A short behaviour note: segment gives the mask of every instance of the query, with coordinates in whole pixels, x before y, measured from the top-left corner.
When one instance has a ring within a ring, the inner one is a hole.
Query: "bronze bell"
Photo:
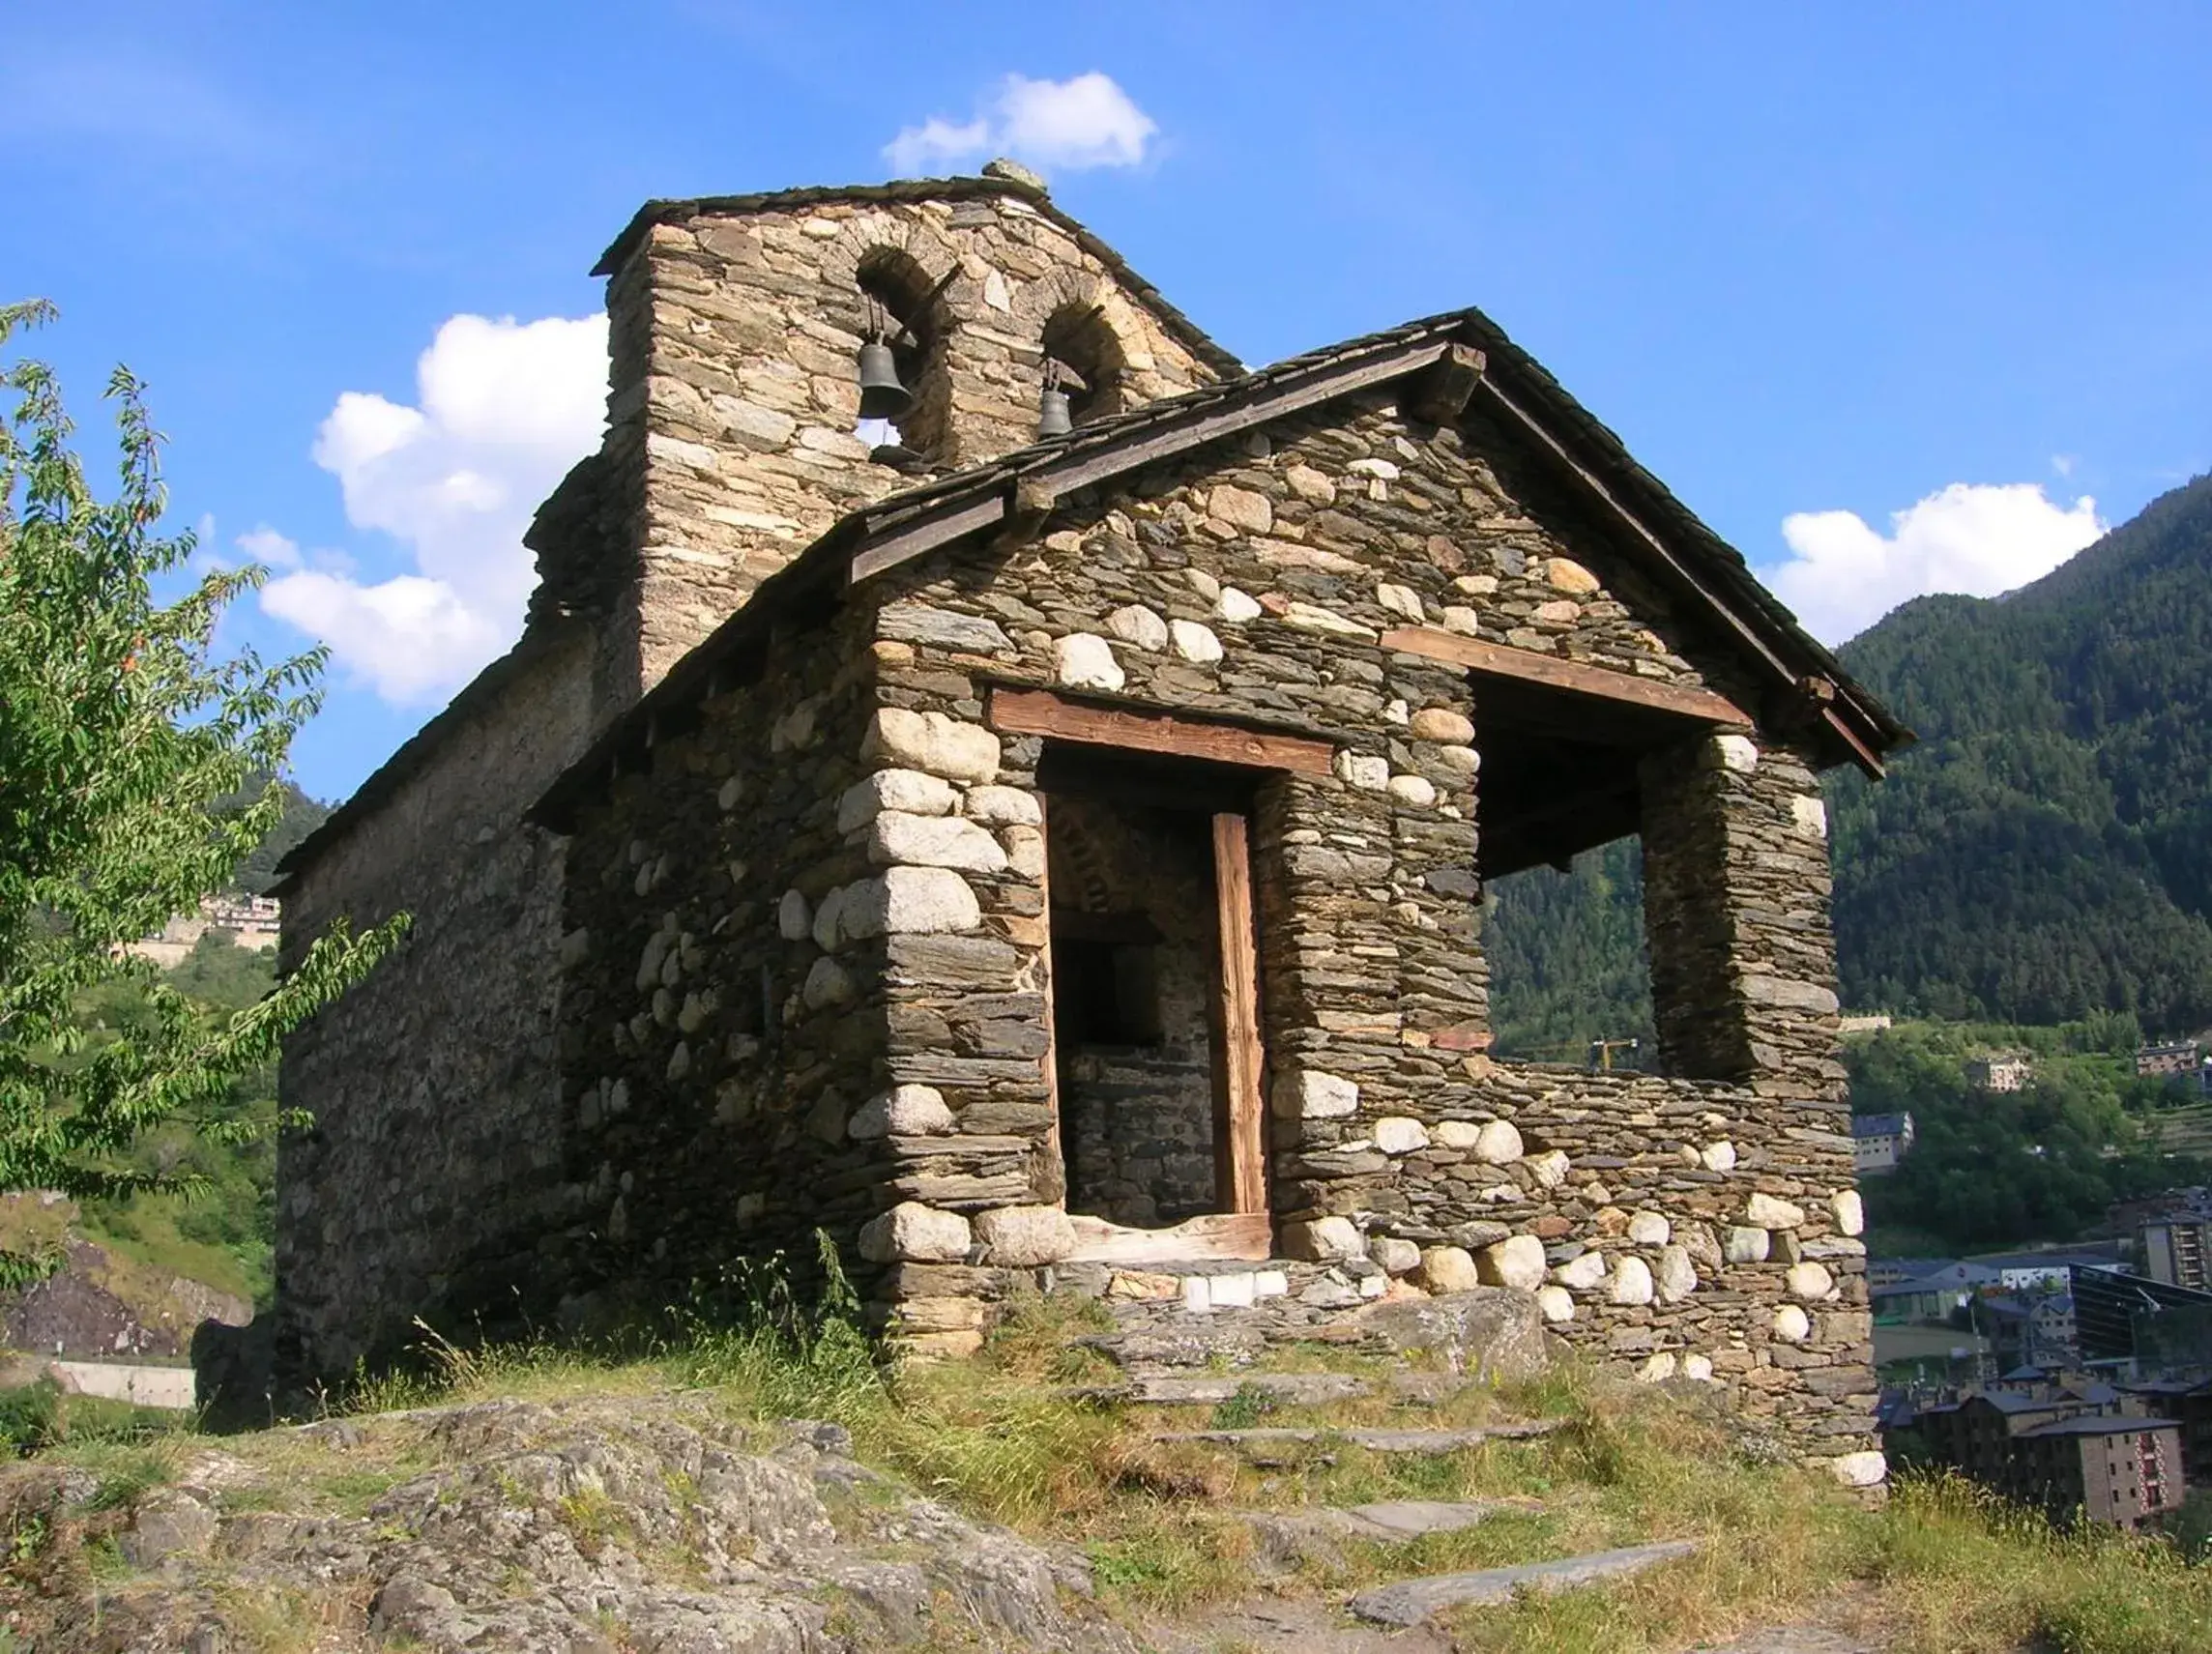
[[[1041,392],[1037,435],[1040,440],[1068,434],[1073,429],[1069,398],[1064,390],[1049,386]]]
[[[893,420],[910,406],[913,396],[899,379],[891,347],[883,341],[871,339],[861,345],[859,361],[859,379],[860,391],[859,417],[863,420]]]

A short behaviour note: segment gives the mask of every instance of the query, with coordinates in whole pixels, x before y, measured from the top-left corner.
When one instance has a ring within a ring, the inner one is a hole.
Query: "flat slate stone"
[[[1508,1602],[1523,1588],[1548,1593],[1635,1573],[1692,1553],[1699,1548],[1699,1541],[1685,1539],[1485,1570],[1399,1581],[1356,1594],[1349,1605],[1353,1615],[1371,1623],[1407,1627],[1421,1624],[1438,1611],[1461,1606],[1493,1606]]]
[[[1314,1406],[1363,1397],[1371,1393],[1367,1382],[1348,1375],[1299,1373],[1239,1376],[1190,1376],[1160,1374],[1136,1374],[1112,1393],[1128,1402],[1146,1405],[1210,1405],[1231,1401],[1240,1393],[1255,1392],[1286,1405]]]
[[[1336,1441],[1382,1453],[1443,1454],[1471,1448],[1492,1440],[1533,1438],[1558,1430],[1564,1420],[1538,1419],[1456,1429],[1412,1429],[1265,1427],[1159,1433],[1156,1438],[1165,1441],[1203,1441],[1237,1447],[1265,1447]]]
[[[1310,1558],[1336,1569],[1347,1565],[1339,1547],[1346,1541],[1383,1545],[1406,1544],[1429,1534],[1460,1531],[1497,1516],[1536,1514],[1542,1509],[1533,1499],[1453,1502],[1410,1500],[1277,1512],[1244,1512],[1241,1516],[1259,1540],[1262,1556],[1290,1566]]]

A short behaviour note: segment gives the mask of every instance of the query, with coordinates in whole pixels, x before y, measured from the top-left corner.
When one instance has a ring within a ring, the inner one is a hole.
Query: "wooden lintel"
[[[1430,627],[1390,630],[1380,639],[1383,649],[1453,664],[1476,675],[1502,678],[1606,700],[1705,724],[1751,727],[1753,719],[1734,703],[1712,691],[1638,678],[1633,675],[1486,642]]]
[[[1416,420],[1438,426],[1456,423],[1471,397],[1488,365],[1486,356],[1480,349],[1465,344],[1454,344],[1412,385],[1406,410]]]
[[[1130,1228],[1084,1214],[1069,1214],[1077,1240],[1076,1250],[1065,1262],[1141,1266],[1150,1263],[1173,1263],[1208,1260],[1230,1262],[1265,1262],[1272,1256],[1272,1223],[1266,1212],[1244,1214],[1212,1214],[1190,1219],[1173,1228],[1157,1230]]]
[[[1054,740],[1320,776],[1330,774],[1334,748],[1326,740],[1137,709],[1110,708],[1074,701],[1049,691],[997,687],[991,691],[988,712],[990,725],[1003,733],[1038,736]]]

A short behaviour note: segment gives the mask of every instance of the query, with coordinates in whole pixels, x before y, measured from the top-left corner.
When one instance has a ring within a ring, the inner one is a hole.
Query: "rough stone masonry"
[[[1456,312],[1245,375],[1028,183],[1003,178],[655,205],[607,255],[617,351],[608,446],[557,492],[536,530],[544,580],[531,634],[293,858],[287,923],[433,902],[392,979],[329,1012],[286,1052],[285,1095],[319,1117],[284,1158],[278,1336],[295,1375],[331,1370],[423,1316],[519,1311],[584,1321],[684,1296],[736,1264],[830,1236],[885,1330],[918,1351],[972,1349],[1010,1291],[1119,1278],[1082,1265],[1085,1211],[1136,1229],[1187,1215],[1246,1131],[1262,1146],[1267,1290],[1423,1291],[1492,1282],[1533,1291],[1557,1332],[1654,1377],[1710,1381],[1848,1476],[1865,1469],[1874,1394],[1861,1230],[1837,1035],[1820,768],[1877,762],[1905,735],[1615,441],[1477,311]],[[1639,831],[1663,1074],[1595,1073],[1493,1058],[1479,913],[1486,878]],[[918,417],[903,455],[873,454],[850,435],[865,297],[905,307]],[[1196,1021],[1202,984],[1233,975],[1227,919],[1190,917],[1209,876],[1252,930],[1250,1023]],[[1094,392],[1073,435],[1026,447],[1049,354]],[[1226,1112],[1239,1038],[1257,1047],[1264,1121]],[[1250,888],[1235,882],[1190,832],[1234,821]],[[412,1036],[370,1062],[379,1014]]]

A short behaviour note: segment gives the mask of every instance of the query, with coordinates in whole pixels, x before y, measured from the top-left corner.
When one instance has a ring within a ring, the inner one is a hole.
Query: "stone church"
[[[1837,1034],[1822,769],[1879,769],[1906,734],[1618,441],[1479,310],[1448,312],[1248,371],[1010,163],[977,177],[650,203],[604,253],[612,357],[606,439],[545,501],[528,537],[540,574],[526,631],[286,862],[285,952],[340,916],[416,915],[407,947],[286,1046],[282,1095],[317,1119],[281,1149],[276,1349],[294,1381],[337,1373],[431,1326],[595,1325],[631,1306],[682,1300],[743,1257],[810,1256],[825,1231],[886,1335],[922,1352],[972,1349],[1010,1293],[1044,1285],[1216,1316],[1499,1282],[1534,1291],[1555,1331],[1651,1376],[1707,1381],[1829,1459],[1865,1446],[1874,1398],[1861,1225]],[[1487,882],[1633,833],[1641,838],[1659,1059],[1653,1072],[1534,1064],[1493,1057],[1480,908]]]

